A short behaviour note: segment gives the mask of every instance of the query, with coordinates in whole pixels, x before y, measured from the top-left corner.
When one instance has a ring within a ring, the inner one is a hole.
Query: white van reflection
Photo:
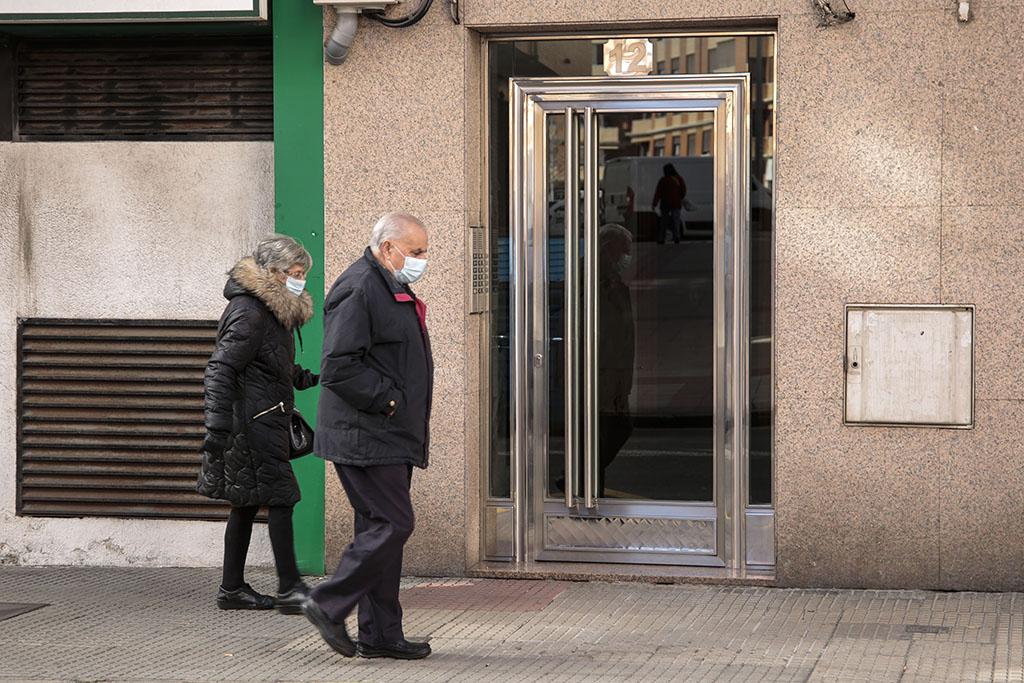
[[[666,164],[672,164],[686,184],[687,207],[682,212],[683,236],[711,238],[713,231],[714,186],[714,157],[708,156],[699,157],[657,156],[653,157],[620,157],[606,161],[600,184],[602,223],[616,223],[624,225],[642,241],[653,240],[658,229],[659,217],[652,205],[654,194]],[[751,175],[750,205],[753,222],[752,229],[756,231],[760,226],[756,224],[771,206],[770,191],[758,180]]]

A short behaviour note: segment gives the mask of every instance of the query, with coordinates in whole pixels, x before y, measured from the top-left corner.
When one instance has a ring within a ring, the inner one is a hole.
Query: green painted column
[[[300,241],[312,255],[314,263],[307,280],[307,288],[314,300],[315,317],[302,330],[303,350],[296,353],[296,363],[319,373],[323,330],[322,309],[324,294],[324,193],[322,10],[310,0],[273,0],[271,17],[273,29],[274,93],[275,229]],[[292,463],[302,491],[302,499],[295,509],[294,519],[296,552],[300,571],[305,574],[324,574],[325,513],[324,461],[310,454]],[[296,405],[310,423],[314,422],[319,392],[317,388],[296,393]]]

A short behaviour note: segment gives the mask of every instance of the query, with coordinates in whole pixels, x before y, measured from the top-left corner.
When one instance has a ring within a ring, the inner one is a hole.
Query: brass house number
[[[616,76],[648,75],[652,70],[653,58],[653,45],[651,41],[644,39],[610,39],[604,45],[604,69],[607,75]]]

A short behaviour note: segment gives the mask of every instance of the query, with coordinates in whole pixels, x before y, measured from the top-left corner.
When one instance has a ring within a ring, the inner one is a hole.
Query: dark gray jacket
[[[433,364],[425,322],[425,305],[378,263],[368,247],[362,257],[339,276],[326,297],[324,307],[324,337],[320,379],[321,387],[314,444],[314,454],[333,462],[356,466],[386,465],[407,463],[423,468],[428,465],[428,436],[433,383]]]

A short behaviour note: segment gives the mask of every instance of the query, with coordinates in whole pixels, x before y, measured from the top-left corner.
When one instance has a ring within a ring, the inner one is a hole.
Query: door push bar
[[[572,106],[565,108],[566,171],[565,176],[565,311],[564,320],[566,396],[565,407],[565,505],[570,508],[577,506],[576,486],[577,466],[582,445],[583,505],[589,511],[597,508],[599,432],[597,409],[598,401],[598,301],[597,297],[599,254],[597,202],[597,182],[598,142],[594,107],[586,107],[580,112]],[[579,312],[577,304],[580,300],[578,271],[580,236],[579,150],[577,114],[582,114],[584,127],[583,238],[583,430],[582,444],[577,437],[580,414],[578,399],[580,395]]]
[[[565,262],[564,350],[565,373],[564,460],[564,491],[566,507],[572,509],[576,504],[576,497],[577,429],[579,415],[578,396],[579,353],[576,343],[578,331],[578,308],[573,304],[578,298],[578,281],[577,270],[579,242],[579,168],[576,111],[574,107],[565,107],[565,161],[566,165],[564,198]]]

